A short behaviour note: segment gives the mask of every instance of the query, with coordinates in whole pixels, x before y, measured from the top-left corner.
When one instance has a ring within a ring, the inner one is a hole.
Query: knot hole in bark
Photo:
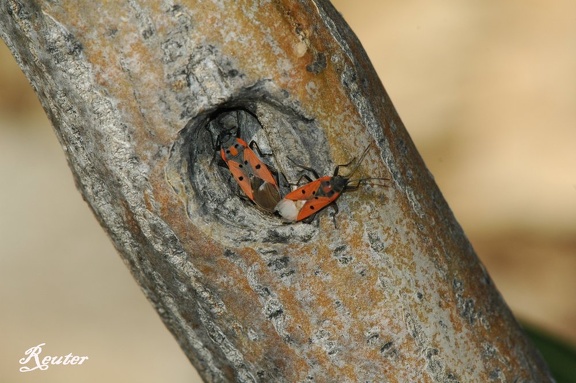
[[[262,100],[248,100],[226,105],[191,119],[181,132],[177,141],[173,146],[167,170],[167,179],[181,199],[191,221],[198,227],[205,228],[209,225],[209,236],[222,241],[226,245],[235,247],[257,243],[282,243],[308,241],[318,232],[316,226],[307,224],[285,224],[278,216],[260,209],[248,198],[221,159],[219,144],[223,137],[237,136],[248,144],[256,143],[259,157],[266,166],[277,174],[281,196],[291,190],[287,180],[296,180],[301,169],[295,168],[289,157],[305,163],[328,157],[322,132],[317,127],[313,120],[304,118],[293,110]]]

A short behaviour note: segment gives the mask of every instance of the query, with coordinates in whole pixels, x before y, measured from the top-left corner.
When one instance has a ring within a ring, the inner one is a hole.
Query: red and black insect
[[[310,181],[310,182],[294,190],[286,195],[276,206],[275,210],[288,222],[295,222],[304,220],[312,216],[329,205],[333,205],[337,215],[338,209],[335,202],[343,192],[359,189],[360,185],[374,179],[383,180],[388,180],[385,178],[368,178],[351,181],[351,177],[356,171],[368,152],[369,146],[365,150],[348,176],[343,176],[339,175],[340,168],[344,167],[348,167],[355,161],[353,160],[346,164],[340,165],[336,167],[332,176],[327,176],[319,177],[317,172],[312,168],[296,164],[298,166],[311,172],[317,179],[313,180],[306,176],[302,176]]]
[[[252,200],[257,206],[268,212],[273,212],[276,205],[281,199],[277,181],[273,174],[267,166],[258,156],[254,150],[260,151],[255,141],[248,144],[238,136],[240,131],[239,127],[232,127],[221,132],[218,137],[216,145],[220,152],[220,156],[236,181],[248,199]]]

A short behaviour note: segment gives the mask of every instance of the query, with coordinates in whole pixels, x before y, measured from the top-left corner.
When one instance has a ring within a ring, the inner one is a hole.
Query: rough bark
[[[195,367],[207,382],[304,382],[551,382],[545,365],[523,334],[470,245],[422,161],[359,42],[327,0],[209,1],[129,0],[125,2],[1,0],[0,33],[31,82],[53,124],[79,188],[136,279]],[[301,171],[287,157],[329,174],[336,165],[357,157],[370,142],[375,144],[358,172],[365,177],[390,177],[387,187],[369,186],[340,197],[336,228],[327,210],[310,223],[286,224],[242,198],[226,169],[215,166],[211,125],[224,112],[239,120],[244,138],[256,140],[271,164],[294,181]]]

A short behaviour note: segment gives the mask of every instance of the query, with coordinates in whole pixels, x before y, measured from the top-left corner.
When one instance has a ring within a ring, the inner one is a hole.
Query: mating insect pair
[[[333,175],[320,177],[314,169],[298,164],[292,160],[297,166],[310,172],[317,178],[314,180],[307,176],[302,176],[298,183],[304,178],[309,182],[290,192],[281,198],[278,183],[278,179],[260,158],[256,154],[253,148],[260,152],[255,142],[248,144],[236,135],[232,135],[232,130],[226,130],[220,134],[217,141],[222,159],[247,197],[266,212],[277,212],[286,222],[295,222],[304,220],[312,216],[329,205],[333,205],[338,213],[335,202],[343,192],[357,190],[361,184],[373,179],[386,180],[382,178],[368,178],[352,181],[351,178],[368,152],[370,145],[366,148],[348,176],[339,175],[340,168],[350,166],[354,161],[336,167]]]

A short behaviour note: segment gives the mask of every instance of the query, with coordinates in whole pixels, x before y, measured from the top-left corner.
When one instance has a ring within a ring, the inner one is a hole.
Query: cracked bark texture
[[[1,0],[0,33],[31,82],[53,124],[79,188],[135,278],[205,382],[552,382],[542,359],[527,340],[470,245],[422,161],[359,42],[327,0],[209,1],[129,0],[125,2]],[[287,157],[330,175],[335,165],[348,162],[371,143],[376,143],[358,171],[363,177],[390,177],[387,187],[368,186],[340,197],[336,228],[327,210],[311,223],[286,224],[241,197],[227,171],[214,164],[214,135],[225,118],[239,125],[244,139],[258,142],[268,163],[294,182],[301,172]]]

